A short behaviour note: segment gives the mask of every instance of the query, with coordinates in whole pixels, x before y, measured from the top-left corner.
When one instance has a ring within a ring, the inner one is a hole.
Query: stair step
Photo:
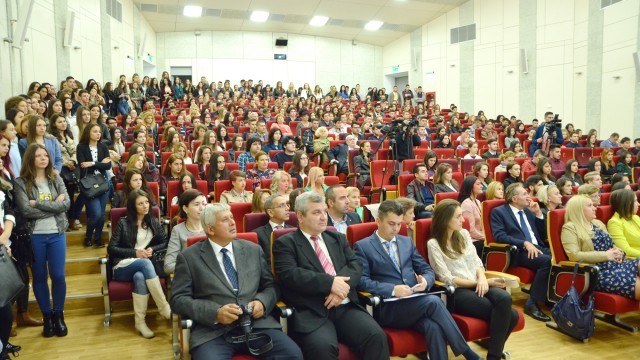
[[[70,231],[66,232],[66,238],[68,247],[72,246],[76,246],[85,247],[83,245],[86,232],[85,228],[77,231]],[[101,237],[104,244],[107,244],[110,238],[110,230],[105,227],[102,233]]]

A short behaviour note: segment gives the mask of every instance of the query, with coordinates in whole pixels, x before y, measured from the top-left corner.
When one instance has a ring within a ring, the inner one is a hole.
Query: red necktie
[[[336,274],[334,267],[329,261],[323,250],[320,246],[319,243],[319,238],[315,235],[310,237],[310,238],[314,243],[315,252],[325,272],[330,275],[335,276]]]

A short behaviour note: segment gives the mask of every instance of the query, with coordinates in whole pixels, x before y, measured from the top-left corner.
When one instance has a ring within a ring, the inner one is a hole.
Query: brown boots
[[[25,313],[18,313],[16,319],[18,326],[23,327],[36,327],[43,326],[43,321],[41,320],[35,319],[30,316],[28,312],[23,312]]]

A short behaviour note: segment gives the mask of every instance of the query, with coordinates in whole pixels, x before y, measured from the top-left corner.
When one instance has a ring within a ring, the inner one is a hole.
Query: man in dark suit
[[[440,298],[436,296],[420,296],[407,299],[401,299],[407,296],[426,291],[435,283],[435,274],[424,258],[420,255],[409,237],[398,235],[403,219],[404,209],[397,201],[387,200],[380,204],[376,221],[378,228],[371,236],[355,243],[354,250],[363,265],[363,272],[357,289],[379,295],[386,299],[401,298],[397,301],[382,303],[377,321],[381,326],[395,328],[413,328],[425,335],[430,359],[447,359],[448,353],[446,347],[448,342],[456,356],[462,354],[468,359],[479,359],[478,355],[471,350]]]
[[[247,241],[235,240],[236,226],[228,204],[217,203],[207,205],[201,215],[201,220],[207,238],[178,254],[172,291],[171,306],[174,313],[188,317],[196,322],[191,331],[190,346],[193,359],[230,359],[234,353],[247,353],[246,344],[229,344],[224,337],[230,330],[230,325],[236,325],[241,313],[240,304],[253,306],[253,333],[267,334],[271,339],[274,347],[263,355],[274,358],[303,359],[299,347],[280,330],[280,323],[269,315],[278,299],[278,292],[261,247]]]
[[[293,227],[284,223],[289,219],[289,200],[288,196],[273,194],[268,197],[265,201],[264,206],[265,211],[269,217],[269,222],[266,224],[254,230],[258,234],[259,244],[262,248],[270,269],[271,267],[271,236],[274,229],[291,228]]]
[[[290,325],[289,333],[299,344],[306,359],[322,360],[327,359],[338,359],[338,340],[355,350],[362,359],[373,360],[389,360],[389,353],[386,335],[375,321],[359,303],[355,288],[359,282],[362,271],[362,265],[352,251],[344,235],[331,231],[327,231],[327,208],[322,195],[308,192],[296,197],[295,207],[300,229],[280,237],[273,245],[274,265],[275,272],[280,281],[283,296],[288,306],[293,306],[296,310]]]
[[[496,242],[514,245],[518,248],[514,266],[519,265],[537,272],[531,285],[530,296],[525,305],[525,313],[537,320],[546,322],[551,319],[539,308],[538,303],[546,301],[546,294],[551,262],[551,251],[543,242],[546,238],[546,222],[538,203],[532,200],[521,183],[515,183],[508,186],[505,192],[505,205],[493,209],[491,213],[491,230]]]
[[[362,223],[359,217],[356,213],[348,212],[349,208],[349,204],[348,193],[345,187],[340,185],[335,185],[328,188],[325,193],[328,214],[327,225],[335,227],[338,232],[346,235],[346,229],[349,225]]]
[[[414,209],[416,219],[428,218],[432,218],[432,213],[435,207],[434,201],[435,197],[434,185],[429,179],[427,168],[424,163],[419,163],[414,166],[413,171],[415,178],[407,187],[407,197],[415,200],[417,204]]]
[[[336,147],[329,149],[328,154],[330,162],[330,165],[337,165],[337,173],[342,173],[348,176],[349,172],[348,164],[349,152],[351,150],[359,150],[356,137],[350,134],[351,135],[347,135],[345,140],[346,144],[339,144]]]

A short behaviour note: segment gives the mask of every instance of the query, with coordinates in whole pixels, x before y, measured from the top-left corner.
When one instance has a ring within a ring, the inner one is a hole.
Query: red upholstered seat
[[[444,193],[436,193],[435,196],[435,203],[437,204],[442,201],[442,200],[447,199],[457,200],[458,198],[459,193],[457,192],[448,192]]]
[[[556,300],[565,294],[569,287],[573,273],[573,263],[569,259],[562,245],[561,238],[561,230],[564,223],[565,209],[559,209],[548,212],[548,226],[549,240],[553,256],[552,259],[552,268],[549,283],[549,295],[552,300]],[[617,326],[630,330],[633,327],[617,319],[617,315],[640,310],[640,302],[621,296],[594,290],[595,310],[606,314],[600,319]],[[592,279],[596,273],[588,269],[582,272],[581,276],[577,277],[575,285],[579,292],[584,293],[587,291],[592,291],[595,286],[596,279]],[[599,206],[596,211],[597,218],[606,223],[613,214],[613,211],[610,206]]]
[[[399,354],[414,354],[426,351],[427,347],[425,337],[417,331],[410,329],[403,329],[383,328],[384,331],[387,336],[390,354],[393,356],[405,356]]]
[[[215,201],[220,201],[221,195],[224,191],[232,190],[233,186],[230,180],[219,180],[214,182],[214,191]],[[252,190],[252,183],[248,181],[247,181],[245,186],[245,190],[250,191]]]
[[[397,161],[375,160],[370,163],[370,174],[372,185],[372,190],[379,189],[384,187],[388,191],[396,191],[396,185],[392,185],[390,180],[391,180],[395,166],[397,166]],[[326,177],[325,180],[326,183]]]
[[[484,233],[485,233],[485,244],[489,247],[485,249],[486,258],[485,265],[487,270],[499,271],[514,275],[519,277],[521,283],[528,284],[532,282],[535,275],[534,271],[523,267],[515,266],[511,266],[511,260],[508,252],[503,251],[507,244],[491,245],[496,243],[495,242],[491,228],[491,223],[490,219],[491,211],[495,208],[504,205],[504,200],[486,200],[482,202],[482,213],[481,215]]]
[[[415,175],[413,173],[409,174],[401,174],[399,177],[398,183],[398,187],[399,197],[406,197],[407,195],[407,188],[410,183],[415,179]],[[406,160],[402,163],[404,164],[405,163],[410,160]]]
[[[251,203],[231,203],[229,205],[231,209],[231,213],[233,214],[234,220],[236,224],[236,229],[244,229],[244,215],[251,212]]]

